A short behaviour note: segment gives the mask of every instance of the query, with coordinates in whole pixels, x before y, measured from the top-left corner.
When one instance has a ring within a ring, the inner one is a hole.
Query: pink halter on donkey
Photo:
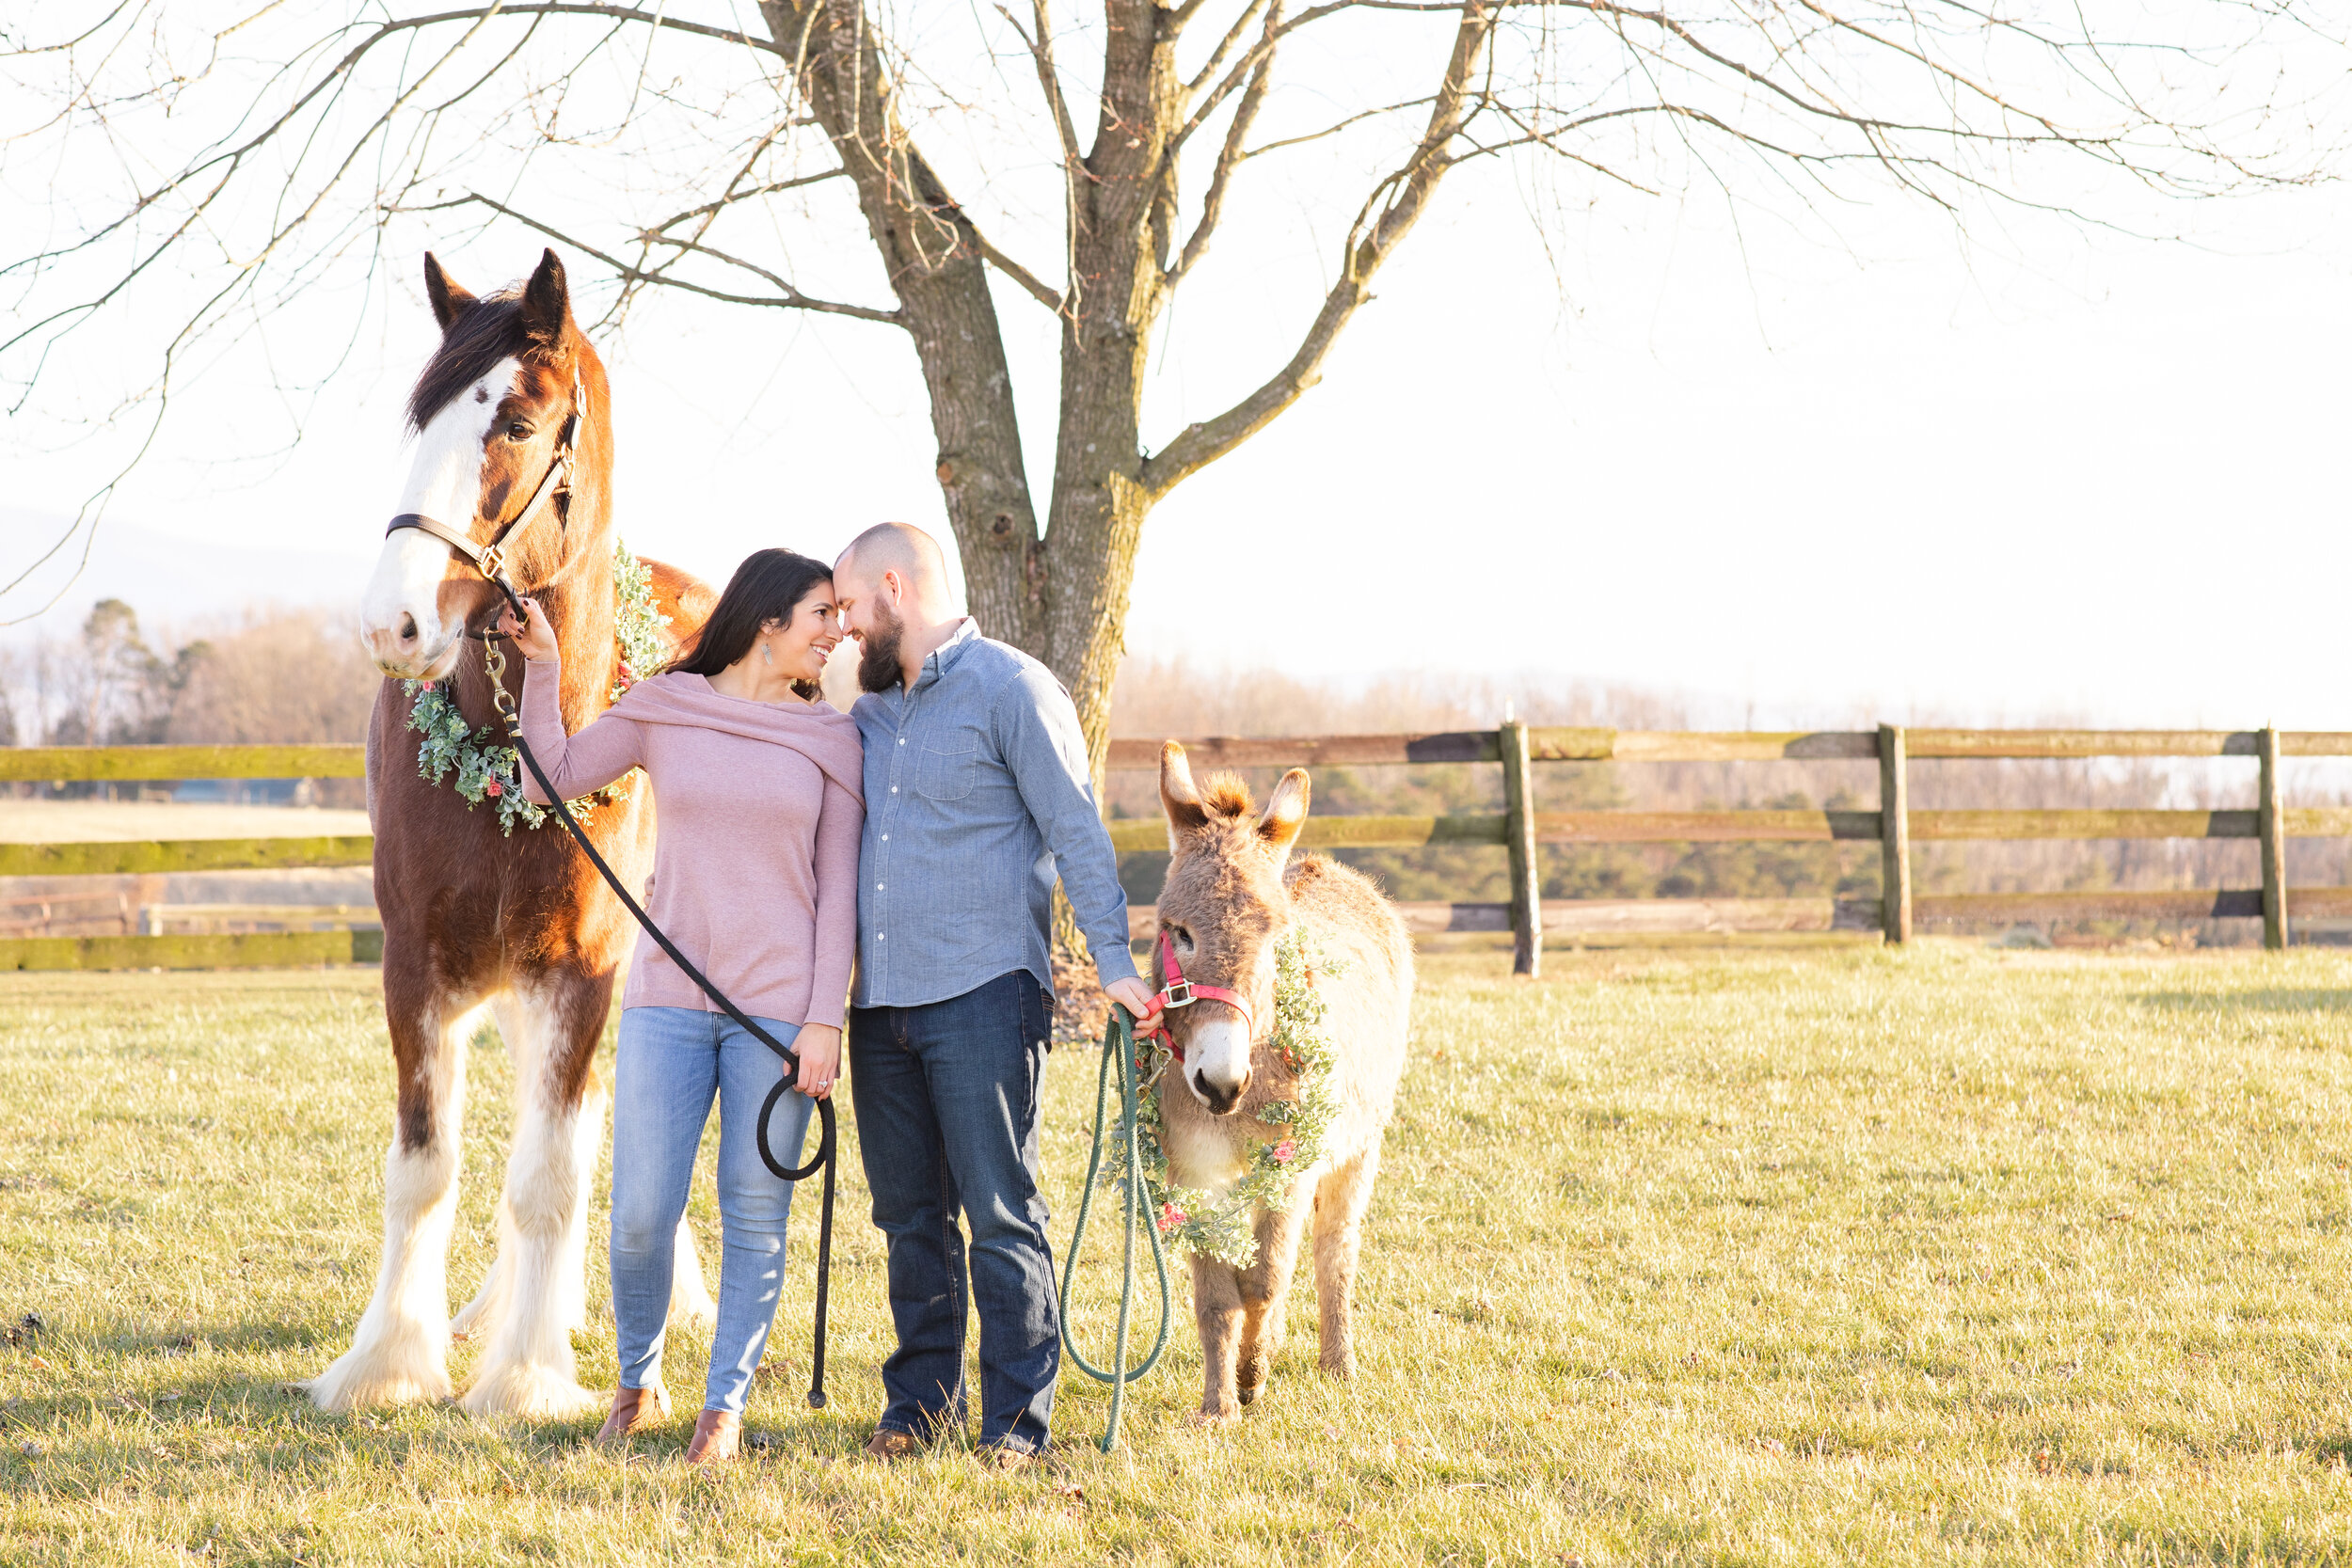
[[[1230,989],[1193,983],[1184,976],[1167,931],[1163,927],[1158,934],[1158,948],[1165,983],[1154,998],[1152,1013],[1135,1023],[1135,1033],[1141,1037],[1160,1037],[1171,1055],[1180,1062],[1185,1058],[1184,1049],[1168,1028],[1167,1011],[1205,999],[1223,1003],[1238,1011],[1247,1030],[1254,1036],[1254,1019],[1248,1001]]]

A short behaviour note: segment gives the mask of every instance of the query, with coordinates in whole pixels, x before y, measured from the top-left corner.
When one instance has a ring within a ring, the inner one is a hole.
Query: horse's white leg
[[[453,1339],[464,1340],[493,1328],[504,1310],[506,1295],[503,1288],[506,1275],[501,1266],[501,1259],[495,1255],[476,1294],[451,1321],[451,1334]],[[504,1197],[501,1192],[495,1218],[496,1228],[502,1235],[508,1227]]]
[[[606,1111],[609,1096],[599,1075],[589,1067],[573,1118],[571,1160],[580,1176],[574,1185],[574,1207],[564,1229],[564,1251],[557,1265],[556,1282],[562,1292],[561,1319],[567,1333],[583,1333],[589,1326],[585,1268],[589,1227],[588,1214],[593,1180],[606,1138]]]
[[[715,1325],[717,1307],[707,1284],[689,1220],[682,1215],[676,1231],[672,1294],[666,1323],[674,1328],[684,1324]]]
[[[374,1293],[354,1335],[352,1346],[306,1388],[319,1408],[335,1411],[449,1397],[446,1253],[455,1211],[462,1132],[466,1046],[481,1008],[453,1010],[436,997],[410,1009],[388,988],[388,1010],[400,1074],[396,1125],[386,1164],[384,1246]]]
[[[559,1418],[581,1415],[602,1402],[578,1384],[569,1330],[581,1300],[584,1212],[593,1166],[581,1154],[596,1148],[594,1134],[583,1134],[582,1120],[600,1130],[602,1095],[584,1054],[592,1051],[603,1012],[588,1022],[591,997],[603,1002],[608,992],[548,974],[501,1001],[498,1014],[515,1063],[516,1121],[501,1212],[500,1260],[504,1308],[487,1333],[483,1360],[462,1403],[469,1412]]]
[[[557,1277],[571,1296],[564,1320],[571,1333],[584,1333],[589,1329],[585,1264],[588,1227],[586,1218],[590,1183],[582,1180],[579,1188],[579,1212],[567,1231],[573,1254],[562,1262]],[[453,1338],[463,1339],[491,1332],[507,1307],[509,1273],[502,1267],[503,1251],[491,1265],[476,1296],[452,1322]],[[605,1091],[600,1082],[591,1078],[576,1120],[574,1157],[580,1171],[593,1174],[603,1144]],[[501,1239],[514,1229],[502,1192],[495,1220]]]

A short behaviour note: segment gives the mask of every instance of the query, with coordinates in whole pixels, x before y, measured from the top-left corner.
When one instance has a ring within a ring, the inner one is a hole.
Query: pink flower
[[[488,797],[495,799],[500,797],[502,793],[502,787],[499,781],[492,779],[486,784],[485,790]]]
[[[638,678],[633,669],[626,660],[621,660],[618,667],[621,678],[626,682],[633,684]]]
[[[1163,1234],[1179,1228],[1188,1221],[1189,1215],[1173,1202],[1166,1202],[1163,1206],[1159,1218],[1159,1227]]]
[[[1279,1164],[1287,1164],[1295,1156],[1295,1141],[1286,1138],[1276,1144],[1271,1151],[1273,1159]]]

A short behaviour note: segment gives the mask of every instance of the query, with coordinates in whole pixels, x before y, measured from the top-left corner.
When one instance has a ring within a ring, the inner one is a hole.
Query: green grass
[[[2333,956],[2004,954],[1933,944],[1907,953],[1549,957],[1553,978],[1513,984],[1492,956],[1431,958],[1359,1296],[1359,1380],[1341,1387],[1317,1377],[1307,1301],[1269,1393],[1234,1430],[1191,1429],[1200,1359],[1184,1296],[1170,1364],[1136,1391],[1120,1452],[1096,1455],[1103,1393],[1073,1378],[1059,1411],[1075,1457],[1063,1477],[988,1475],[959,1452],[883,1470],[855,1457],[879,1402],[882,1265],[852,1150],[845,1165],[830,1411],[804,1409],[810,1212],[795,1216],[793,1282],[750,1423],[773,1445],[722,1476],[686,1470],[681,1429],[623,1461],[587,1445],[588,1426],[484,1422],[440,1408],[327,1418],[287,1390],[345,1344],[375,1267],[389,1062],[372,974],[0,976],[0,1313],[47,1326],[0,1355],[0,1559],[9,1562],[1004,1561],[1069,1562],[2264,1562],[2351,1558],[2352,963]],[[504,1146],[505,1063],[479,1048],[453,1290],[478,1281]],[[1051,1067],[1047,1162],[1065,1241],[1093,1090],[1091,1053],[1064,1049]],[[611,1386],[611,1336],[582,1338],[583,1379]],[[691,1407],[704,1347],[672,1354],[673,1389]],[[1096,1270],[1085,1315],[1101,1345],[1111,1281]]]

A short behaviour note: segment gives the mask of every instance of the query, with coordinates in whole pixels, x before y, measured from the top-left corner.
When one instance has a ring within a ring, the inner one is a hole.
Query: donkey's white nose
[[[1213,1114],[1223,1116],[1234,1113],[1251,1079],[1249,1030],[1236,1018],[1205,1019],[1191,1033],[1188,1053],[1190,1068],[1185,1079],[1197,1097]]]

